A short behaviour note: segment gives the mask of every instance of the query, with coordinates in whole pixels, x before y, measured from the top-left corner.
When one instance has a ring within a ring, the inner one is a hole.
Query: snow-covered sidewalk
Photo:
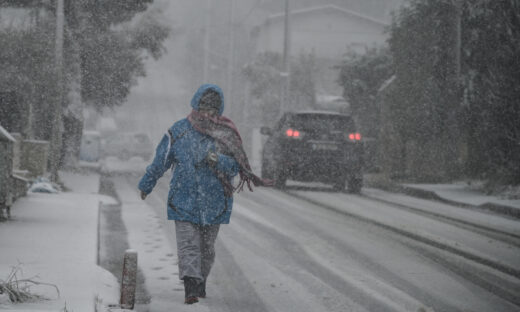
[[[184,286],[178,275],[177,252],[175,245],[175,239],[174,222],[166,220],[166,211],[163,200],[155,191],[144,201],[140,199],[137,186],[132,185],[123,177],[114,177],[114,181],[118,195],[121,201],[122,218],[128,233],[128,240],[130,247],[138,252],[138,264],[144,276],[146,288],[152,298],[148,307],[149,311],[159,312],[176,311],[210,311],[204,299],[192,306],[184,305]],[[157,210],[151,206],[155,204],[159,206]]]
[[[0,309],[8,311],[59,311],[90,312],[95,311],[95,305],[105,305],[119,303],[119,287],[118,282],[113,275],[96,264],[98,249],[98,208],[100,202],[114,203],[114,199],[98,194],[99,184],[99,175],[94,173],[83,175],[64,172],[59,172],[64,185],[72,191],[54,194],[40,193],[30,193],[16,201],[11,211],[12,216],[10,220],[0,223],[0,279],[5,280],[9,275],[13,267],[20,266],[23,271],[18,273],[17,279],[31,279],[35,281],[55,285],[59,290],[59,297],[54,287],[43,285],[31,287],[30,292],[42,295],[49,299],[16,304],[11,304],[5,295],[0,295]]]
[[[114,198],[98,194],[100,177],[98,173],[79,174],[60,171],[60,177],[64,184],[70,191],[53,194],[49,193],[30,193],[16,201],[11,211],[12,215],[10,220],[0,223],[0,282],[8,277],[13,268],[19,265],[23,270],[23,275],[18,274],[18,279],[29,278],[37,282],[55,285],[59,290],[59,297],[54,286],[43,285],[31,287],[31,293],[41,295],[51,300],[40,300],[16,304],[10,303],[6,295],[0,295],[0,310],[23,312],[44,311],[82,312],[105,311],[121,311],[116,308],[106,308],[118,304],[120,297],[119,283],[113,275],[96,264],[99,245],[98,239],[99,211],[100,202],[106,204],[119,204]],[[149,204],[139,198],[137,190],[127,183],[124,177],[114,178],[121,203],[123,221],[128,231],[128,240],[130,247],[138,252],[138,264],[145,278],[146,289],[151,294],[151,302],[146,308],[152,311],[209,311],[203,301],[194,307],[183,305],[184,291],[182,282],[178,278],[177,256],[176,251],[172,246],[174,239],[173,224],[166,221],[164,216],[159,216]]]

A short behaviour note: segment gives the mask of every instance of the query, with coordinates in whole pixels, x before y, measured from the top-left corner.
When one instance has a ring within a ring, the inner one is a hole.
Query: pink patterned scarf
[[[235,125],[229,118],[222,116],[209,117],[195,110],[193,110],[187,117],[192,126],[198,131],[211,137],[221,144],[225,150],[225,154],[231,155],[237,162],[240,167],[240,182],[236,188],[233,187],[225,175],[221,172],[217,172],[217,176],[223,185],[226,196],[230,197],[234,190],[240,192],[246,183],[250,191],[253,191],[251,183],[255,186],[273,186],[273,181],[263,179],[254,174],[251,169],[247,156],[242,145],[242,140],[238,131]]]

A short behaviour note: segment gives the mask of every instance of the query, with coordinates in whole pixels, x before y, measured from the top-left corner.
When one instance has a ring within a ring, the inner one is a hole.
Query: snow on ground
[[[514,187],[508,187],[502,194],[494,195],[488,195],[483,192],[481,187],[474,185],[469,185],[465,182],[453,182],[455,183],[437,184],[401,184],[405,187],[435,193],[437,196],[450,202],[473,206],[496,205],[509,208],[520,211],[520,199],[509,199],[508,197],[513,198],[517,198],[520,191]],[[330,185],[317,182],[305,183],[296,181],[288,180],[287,185],[289,188],[312,189],[333,189]],[[363,188],[363,195],[374,196],[374,191],[387,197],[387,195],[395,197],[399,196],[398,194],[386,192],[379,190]],[[409,199],[413,197],[405,196]]]
[[[45,285],[32,288],[32,292],[46,296],[49,300],[17,304],[11,304],[0,297],[0,308],[9,311],[63,311],[65,307],[71,312],[94,311],[96,297],[103,306],[119,302],[119,284],[113,275],[96,265],[97,249],[98,207],[100,201],[109,204],[117,203],[113,198],[98,194],[99,184],[99,175],[95,173],[84,174],[61,172],[60,177],[69,191],[56,194],[30,193],[16,202],[12,209],[12,220],[0,223],[0,279],[5,279],[16,265],[21,264],[24,273],[17,278],[32,278],[36,281],[56,285],[60,292],[59,298],[54,288]],[[140,200],[137,191],[125,182],[123,178],[116,178],[116,186],[122,202],[122,216],[127,229],[130,247],[139,251],[139,265],[146,278],[146,286],[152,297],[150,311],[183,311],[187,310],[208,311],[208,307],[204,301],[194,306],[183,305],[183,285],[178,279],[177,256],[172,244],[174,236],[172,223],[164,220],[166,216],[158,216],[148,203]],[[436,192],[440,196],[449,199],[477,205],[487,202],[505,204],[502,199],[484,195],[457,184],[445,185],[415,185],[408,185]],[[102,165],[105,170],[111,172],[127,172],[142,173],[147,163],[139,159],[131,159],[124,162],[114,158],[107,158]],[[520,208],[520,202],[513,200],[506,203]]]
[[[45,296],[50,300],[15,304],[11,304],[4,300],[0,304],[0,308],[9,311],[62,311],[66,307],[68,311],[80,312],[85,311],[93,312],[95,303],[110,304],[119,302],[119,289],[118,282],[113,275],[96,265],[97,245],[98,206],[100,201],[111,203],[113,199],[109,197],[98,195],[99,175],[95,174],[81,175],[62,172],[60,176],[64,183],[72,191],[55,194],[30,193],[16,201],[12,208],[12,220],[0,223],[0,279],[6,279],[13,267],[20,264],[24,274],[17,278],[31,278],[36,281],[56,285],[60,293],[59,298],[54,287],[41,285],[31,288],[31,292]]]
[[[450,204],[413,197],[403,194],[393,193],[378,189],[364,188],[363,195],[376,199],[409,207],[414,207],[414,209],[440,215],[458,220],[461,220],[481,226],[490,228],[499,229],[503,232],[509,233],[513,235],[520,235],[520,229],[518,220],[514,219],[506,218],[502,215],[476,210],[459,209]],[[454,201],[458,202],[462,202],[461,198],[457,197]],[[462,199],[468,196],[463,195]]]
[[[342,193],[335,197],[323,192],[295,191],[295,194],[312,202],[324,203],[337,210],[369,220],[393,229],[399,229],[424,240],[436,242],[455,250],[511,267],[516,268],[520,258],[517,249],[511,247],[509,243],[493,239],[487,239],[484,235],[470,232],[466,229],[420,215],[410,214],[406,211],[395,207],[385,206],[366,198],[357,196],[348,196]],[[519,226],[517,221],[515,227],[510,230],[517,234]],[[485,219],[485,214],[479,216]],[[349,205],[344,205],[347,200]]]
[[[325,244],[311,242],[307,237],[306,244],[301,245],[302,251],[317,263],[323,264],[336,275],[347,281],[348,287],[367,295],[387,306],[389,311],[399,311],[406,307],[414,307],[413,310],[417,310],[422,307],[421,303],[404,292],[385,282],[368,272],[364,272],[354,265],[348,264],[348,260],[335,261],[331,260],[331,252],[326,250]],[[282,272],[277,271],[262,259],[252,256],[246,261],[240,261],[240,257],[244,257],[249,250],[242,248],[240,253],[236,253],[237,263],[247,263],[248,267],[258,268],[259,273],[264,279],[255,278],[255,285],[270,285],[262,289],[256,289],[260,293],[267,293],[266,297],[272,298],[275,307],[281,307],[281,311],[320,311],[321,306],[319,296],[314,293],[309,293],[300,283],[292,280]],[[259,222],[270,229],[273,233],[278,232],[287,237],[298,237],[303,238],[305,234],[294,232],[287,227],[277,226],[270,220],[248,208],[254,205],[241,206],[237,204],[234,213]],[[270,287],[275,280],[278,285],[284,285],[287,289],[283,297],[296,296],[303,307],[295,309],[293,301],[287,300],[275,301],[276,293],[281,291]],[[365,309],[353,302],[349,302],[351,311],[365,311]],[[234,222],[232,226],[237,229],[242,227],[239,222]],[[248,236],[250,231],[244,227],[241,232]],[[233,240],[227,240],[226,245],[231,244]],[[252,242],[259,238],[250,237]],[[258,262],[253,264],[250,259],[256,260]],[[233,246],[232,250],[239,250]],[[293,306],[284,306],[284,304]]]
[[[452,184],[404,184],[404,186],[420,189],[433,192],[442,198],[456,202],[477,206],[483,205],[489,203],[520,209],[520,199],[513,200],[511,199],[503,199],[497,196],[487,195],[471,187],[464,183],[454,183]]]

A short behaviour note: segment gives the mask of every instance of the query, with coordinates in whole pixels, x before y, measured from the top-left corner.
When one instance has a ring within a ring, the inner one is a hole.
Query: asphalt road
[[[517,225],[509,220],[496,219],[492,222],[486,222],[486,217],[469,212],[461,213],[454,207],[438,206],[439,214],[452,209],[458,213],[447,218],[429,213],[419,213],[410,204],[383,202],[377,199],[344,193],[337,194],[326,189],[312,188],[293,188],[285,192],[261,188],[236,194],[231,224],[222,226],[216,246],[216,261],[208,282],[208,297],[202,304],[211,311],[469,311],[520,311],[520,279],[515,275],[520,265],[519,239],[516,235]],[[163,178],[154,191],[155,195],[149,202],[159,217],[164,215],[168,181]],[[168,243],[175,249],[173,234],[170,229]],[[136,178],[128,178],[128,183],[135,187]],[[439,203],[428,202],[433,211]],[[502,233],[500,227],[502,223],[509,232]],[[463,223],[466,215],[471,222]]]

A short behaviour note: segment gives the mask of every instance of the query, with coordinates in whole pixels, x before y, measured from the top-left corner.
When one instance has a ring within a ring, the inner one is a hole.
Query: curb
[[[488,202],[480,205],[473,205],[465,203],[444,198],[440,196],[434,192],[402,185],[399,185],[399,192],[403,193],[407,195],[424,199],[431,199],[440,201],[445,203],[459,206],[467,208],[475,208],[494,212],[505,216],[512,217],[516,219],[520,219],[520,209],[508,206],[492,203]]]

